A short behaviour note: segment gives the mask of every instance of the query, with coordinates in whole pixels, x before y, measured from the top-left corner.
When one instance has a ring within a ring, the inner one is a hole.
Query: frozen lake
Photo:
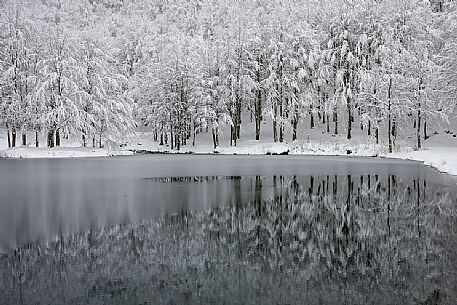
[[[340,157],[259,156],[138,155],[130,157],[82,159],[0,160],[0,299],[9,304],[81,304],[304,304],[454,304],[457,288],[457,233],[456,180],[415,162],[395,160]]]

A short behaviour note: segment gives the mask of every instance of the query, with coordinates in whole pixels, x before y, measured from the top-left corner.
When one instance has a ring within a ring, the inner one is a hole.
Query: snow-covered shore
[[[432,167],[441,172],[450,174],[457,175],[457,147],[430,147],[417,151],[407,147],[398,149],[393,153],[388,153],[387,146],[358,142],[347,143],[337,142],[311,142],[277,143],[253,141],[243,141],[235,147],[226,146],[218,147],[215,151],[212,146],[208,144],[182,147],[179,152],[176,150],[172,150],[167,146],[161,146],[151,143],[130,145],[129,149],[138,153],[183,153],[206,154],[232,154],[249,155],[278,154],[305,155],[340,156],[376,157],[411,160],[422,162],[426,165]]]
[[[92,157],[103,157],[125,155],[133,155],[133,151],[121,150],[113,150],[93,148],[73,147],[44,148],[19,147],[17,148],[11,148],[4,150],[0,150],[0,158],[15,158],[13,159],[22,158],[69,158]]]
[[[447,174],[457,175],[457,148],[453,147],[433,147],[417,151],[411,151],[397,152],[390,154],[385,155],[390,158],[394,158],[408,160],[413,160],[422,162],[426,165],[434,168],[443,173],[449,173]]]
[[[70,158],[93,157],[126,156],[136,153],[179,153],[206,154],[271,155],[289,154],[294,155],[319,155],[373,157],[378,157],[420,161],[426,165],[434,168],[441,172],[450,174],[457,175],[457,147],[431,147],[416,151],[409,148],[403,148],[393,153],[388,153],[386,146],[368,143],[354,142],[349,143],[335,142],[308,142],[278,143],[244,140],[236,146],[222,146],[214,150],[211,144],[190,145],[184,146],[179,150],[171,150],[169,146],[161,146],[154,142],[135,143],[118,150],[92,148],[74,147],[42,148],[22,147],[0,150],[0,158]]]

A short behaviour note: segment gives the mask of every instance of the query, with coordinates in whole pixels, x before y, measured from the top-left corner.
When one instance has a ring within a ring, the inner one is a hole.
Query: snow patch
[[[73,147],[45,148],[20,147],[18,148],[11,148],[1,151],[0,152],[0,157],[5,158],[69,158],[92,157],[106,157],[110,156],[133,155],[133,152],[129,151],[121,150],[113,150],[93,148]]]
[[[416,151],[406,151],[389,154],[387,156],[391,158],[405,159],[410,160],[421,161],[426,165],[434,168],[443,173],[448,173],[453,175],[457,175],[457,148],[453,147],[434,147]]]

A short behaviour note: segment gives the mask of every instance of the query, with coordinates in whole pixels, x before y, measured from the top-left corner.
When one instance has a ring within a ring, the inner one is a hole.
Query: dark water
[[[83,160],[0,160],[0,294],[0,304],[457,304],[457,181],[414,162],[356,158],[269,156],[165,156],[159,155]]]

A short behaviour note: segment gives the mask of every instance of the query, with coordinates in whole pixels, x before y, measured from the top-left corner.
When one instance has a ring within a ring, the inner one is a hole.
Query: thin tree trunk
[[[256,134],[255,138],[256,140],[260,140],[260,129],[261,124],[260,120],[256,117]]]
[[[352,124],[353,120],[352,113],[351,102],[349,98],[347,102],[348,120],[347,138],[349,141],[352,137]]]
[[[195,146],[196,134],[196,123],[194,122],[192,122],[192,146]]]
[[[173,150],[174,146],[173,136],[173,132],[171,130],[170,132],[170,140],[171,150]]]
[[[295,113],[294,116],[294,118],[292,122],[293,131],[292,136],[292,141],[298,140],[297,139],[297,134],[298,118],[298,114]]]
[[[56,136],[55,145],[58,147],[60,147],[61,143],[60,132],[58,128],[56,131]]]
[[[423,129],[424,135],[424,140],[427,140],[429,136],[428,137],[427,130],[427,121],[425,115],[424,116],[424,125]]]
[[[22,146],[27,146],[27,137],[26,133],[23,133],[22,136]]]
[[[281,144],[284,140],[284,125],[283,120],[284,122],[283,111],[283,106],[282,101],[281,101],[279,109],[280,113],[280,117],[281,121],[280,121],[279,138],[279,142],[281,142]]]
[[[177,132],[175,134],[175,144],[177,151],[180,151],[180,134],[181,133]]]
[[[35,133],[35,147],[37,147],[38,149],[39,145],[39,134],[37,130]]]
[[[53,148],[54,146],[54,132],[55,131],[51,130],[49,132],[48,130],[47,139],[47,145],[49,148]]]
[[[255,103],[254,111],[256,134],[256,140],[260,140],[261,121],[262,117],[262,92],[260,88],[257,88],[257,97]],[[257,81],[260,85],[260,67],[257,72]]]
[[[379,144],[379,127],[377,127],[376,126],[375,131],[376,144]]]
[[[273,112],[275,112],[273,120],[273,136],[274,142],[277,142],[278,141],[277,128],[276,111]]]
[[[416,125],[417,131],[416,130],[417,136],[417,148],[420,149],[421,147],[421,134],[420,136],[421,128],[421,111],[422,110],[418,109],[417,114],[417,127]],[[419,106],[420,108],[420,103]]]
[[[419,82],[419,88],[418,101],[417,120],[416,130],[417,136],[417,149],[421,149],[421,121],[422,117],[421,110],[421,105],[420,94],[422,87],[422,79],[420,79]]]
[[[12,132],[12,145],[10,146],[15,147],[16,147],[16,140],[17,136],[16,131],[13,127]]]
[[[217,147],[216,134],[214,128],[212,128],[212,132],[213,146],[214,151]]]
[[[326,123],[327,125],[327,133],[330,133],[330,118],[328,114],[326,115],[327,117]]]
[[[11,138],[10,133],[8,127],[7,128],[7,136],[8,148],[11,148]]]
[[[397,132],[396,128],[397,124],[395,118],[392,121],[392,127],[391,134],[393,138],[392,140],[393,146],[395,146],[396,134]]]
[[[391,110],[391,94],[392,80],[390,77],[389,81],[388,92],[388,137],[389,153],[392,153],[393,151],[392,138],[392,129]]]
[[[333,121],[335,124],[334,130],[334,134],[337,135],[338,133],[338,115],[336,107],[335,107],[333,115]]]
[[[314,119],[314,115],[312,111],[312,109],[310,109],[310,129],[313,129],[315,126]]]

